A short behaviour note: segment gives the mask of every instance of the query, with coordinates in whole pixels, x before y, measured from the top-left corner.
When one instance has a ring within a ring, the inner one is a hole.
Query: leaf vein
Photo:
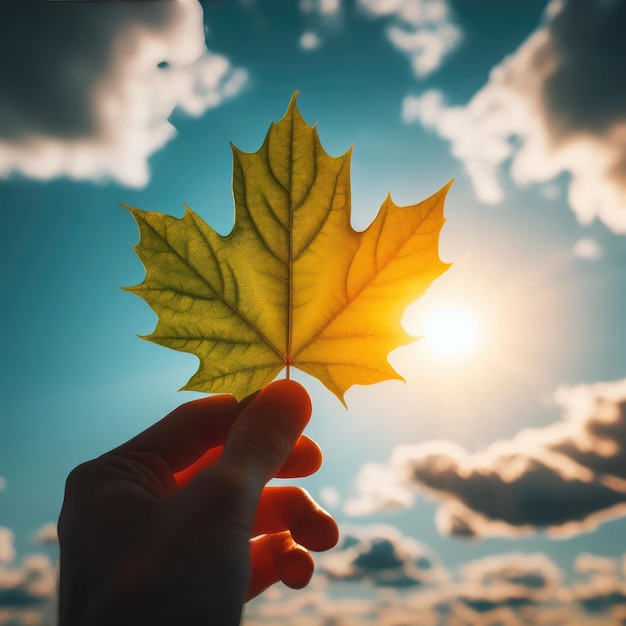
[[[379,270],[377,265],[377,271],[367,279],[352,297],[348,297],[348,299],[321,327],[309,340],[302,345],[296,353],[293,358],[294,359],[323,333],[326,328],[350,306],[353,302],[357,300],[360,296],[372,283],[375,279],[403,248],[416,232],[416,227],[409,235],[397,248],[389,257]],[[420,219],[420,226],[425,219],[437,207],[434,201],[429,207],[429,211]],[[355,255],[346,274],[346,294],[347,292],[347,279],[355,259],[358,257]]]
[[[185,264],[206,284],[209,289],[213,291],[223,304],[228,308],[238,317],[248,325],[259,337],[263,342],[267,343],[282,360],[284,358],[280,352],[267,337],[260,332],[254,325],[237,310],[231,306],[229,302],[217,292],[213,286],[200,271],[196,268],[175,249],[151,224],[144,219],[144,223],[161,239],[162,239],[179,258]]]

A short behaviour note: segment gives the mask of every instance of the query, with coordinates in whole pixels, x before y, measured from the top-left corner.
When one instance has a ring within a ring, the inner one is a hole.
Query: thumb
[[[230,428],[223,453],[219,462],[223,469],[233,469],[259,481],[260,488],[272,478],[285,463],[299,437],[309,421],[312,409],[310,398],[304,387],[292,380],[279,380],[262,389],[238,416]]]
[[[210,515],[214,525],[226,523],[233,527],[233,521],[241,516],[252,525],[258,499],[265,484],[281,469],[310,418],[311,406],[309,395],[301,385],[291,380],[279,380],[265,387],[250,401],[234,420],[228,433],[223,453],[217,462],[200,472],[182,489],[173,497],[172,502],[181,502],[174,508],[186,505],[191,507],[190,517],[197,520],[204,519],[202,527],[206,529],[206,514]]]

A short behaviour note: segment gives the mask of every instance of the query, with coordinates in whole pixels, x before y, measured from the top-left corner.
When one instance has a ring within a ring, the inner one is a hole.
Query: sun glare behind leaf
[[[460,357],[472,351],[476,346],[478,334],[476,320],[470,313],[462,309],[450,307],[435,310],[425,319],[424,328],[425,342],[434,354],[441,357]]]

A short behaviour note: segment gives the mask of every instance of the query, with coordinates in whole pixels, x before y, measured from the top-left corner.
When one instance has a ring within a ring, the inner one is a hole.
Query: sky
[[[312,396],[314,412],[306,432],[321,445],[325,461],[316,475],[298,481],[337,519],[342,533],[337,549],[316,556],[316,573],[308,588],[295,592],[278,585],[246,606],[244,625],[341,626],[583,624],[614,626],[626,623],[626,231],[626,83],[624,79],[626,4],[623,0],[532,0],[505,3],[494,0],[264,0],[112,2],[26,0],[3,5],[0,17],[0,237],[2,408],[0,415],[0,626],[53,625],[57,550],[55,528],[68,471],[137,434],[182,403],[203,394],[177,391],[197,369],[197,358],[138,339],[153,330],[157,318],[143,300],[119,288],[140,283],[145,272],[132,247],[139,240],[136,224],[120,203],[181,217],[186,203],[218,232],[228,234],[233,224],[231,143],[247,152],[258,150],[270,124],[281,119],[294,92],[305,121],[316,125],[325,151],[336,157],[352,147],[352,225],[361,231],[372,221],[389,190],[397,205],[410,205],[428,197],[452,179],[440,242],[440,258],[452,265],[403,316],[406,331],[426,338],[393,351],[388,360],[404,379],[351,388],[346,395],[347,408],[317,380],[294,372]]]

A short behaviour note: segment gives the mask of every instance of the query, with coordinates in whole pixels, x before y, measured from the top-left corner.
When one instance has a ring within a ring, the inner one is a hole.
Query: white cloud
[[[331,508],[335,508],[339,506],[341,499],[339,491],[335,487],[331,486],[325,486],[320,490],[319,495],[319,499],[322,504]]]
[[[386,465],[374,463],[367,463],[360,470],[355,480],[356,497],[346,501],[344,505],[344,512],[350,516],[359,516],[368,515],[383,510],[394,510],[408,508],[414,504],[414,493],[405,486],[399,483],[396,472]]]
[[[320,48],[327,35],[336,33],[342,22],[343,14],[341,0],[300,0],[299,7],[301,13],[307,26],[306,30],[301,34],[299,41],[299,48],[305,51],[310,51]]]
[[[573,250],[576,257],[591,260],[596,260],[602,258],[602,250],[598,244],[592,238],[584,238],[575,243]]]
[[[359,0],[358,5],[367,16],[374,18],[388,18],[386,34],[393,46],[407,57],[417,78],[424,78],[438,69],[447,55],[458,46],[461,39],[461,33],[458,27],[453,23],[449,6],[445,0]]]
[[[574,568],[578,573],[585,574],[605,576],[615,576],[618,571],[618,563],[615,559],[607,557],[602,557],[586,553],[581,553],[576,559],[574,563]]]
[[[499,166],[513,155],[513,146],[509,139],[510,114],[518,125],[528,118],[524,110],[510,99],[506,98],[509,103],[498,108],[493,107],[490,98],[480,97],[484,93],[490,95],[497,92],[504,97],[504,92],[493,89],[488,92],[481,92],[465,107],[447,107],[442,93],[435,90],[429,90],[419,97],[405,96],[402,105],[402,119],[408,123],[419,121],[426,128],[436,130],[439,135],[452,143],[452,154],[463,162],[466,170],[472,181],[476,194],[481,201],[490,204],[501,202],[505,196],[499,180]],[[510,110],[517,107],[515,113]]]
[[[140,187],[149,181],[148,158],[172,139],[176,131],[168,119],[175,107],[192,116],[198,116],[238,93],[246,79],[245,70],[233,68],[227,58],[207,51],[204,39],[203,10],[199,2],[178,0],[166,3],[103,3],[84,6],[77,3],[24,3],[24,15],[18,14],[18,26],[24,20],[25,30],[18,34],[31,49],[16,63],[32,80],[0,85],[7,95],[0,105],[0,153],[0,178],[16,173],[43,180],[64,176],[82,180],[114,180],[127,186]],[[15,25],[7,21],[0,36],[10,37]],[[31,20],[25,9],[42,12],[41,19]],[[34,58],[37,67],[29,66],[27,58]]]
[[[0,563],[10,563],[14,559],[16,554],[13,543],[14,537],[12,531],[8,528],[0,526]]]
[[[338,14],[341,8],[341,0],[300,0],[300,10],[305,14],[315,14],[323,16],[334,16]]]
[[[550,182],[563,173],[570,175],[568,202],[581,223],[587,224],[598,218],[617,233],[626,233],[626,95],[624,88],[622,60],[626,51],[626,42],[616,24],[626,20],[626,6],[623,2],[587,3],[553,0],[546,11],[544,22],[518,49],[492,70],[487,84],[464,106],[447,106],[440,92],[430,91],[418,96],[407,96],[403,103],[403,120],[408,123],[419,121],[450,142],[453,155],[463,162],[478,198],[485,203],[497,203],[503,200],[504,192],[500,177],[502,167],[510,161],[510,175],[518,185]]]
[[[320,37],[316,33],[309,31],[302,33],[299,42],[300,47],[304,50],[313,50],[319,47],[321,43]]]
[[[371,623],[367,617],[376,612],[376,603],[373,599],[345,597],[341,598],[332,598],[322,589],[310,589],[294,592],[287,590],[279,595],[275,593],[276,589],[272,589],[270,594],[265,593],[246,605],[246,616],[244,622],[247,626],[284,626],[296,624],[300,626],[360,626]]]
[[[559,567],[543,553],[532,553],[512,552],[505,554],[500,554],[486,557],[467,563],[461,567],[461,578],[466,581],[493,587],[497,585],[522,588],[533,600],[550,599],[562,581],[562,573]]]
[[[58,539],[57,524],[54,522],[48,522],[38,529],[35,535],[35,541],[41,544],[46,545],[55,545],[58,543]]]
[[[392,46],[407,58],[415,76],[421,79],[436,71],[442,64],[446,56],[457,47],[461,39],[461,30],[454,24],[448,3],[444,0],[357,0],[357,6],[363,15],[370,19],[385,19],[385,34]],[[301,0],[298,7],[305,18],[308,27],[300,37],[299,45],[302,50],[313,50],[319,48],[326,35],[337,30],[342,22],[343,13],[341,0]]]
[[[6,487],[6,481],[1,475],[0,477],[0,491],[3,491]]]

